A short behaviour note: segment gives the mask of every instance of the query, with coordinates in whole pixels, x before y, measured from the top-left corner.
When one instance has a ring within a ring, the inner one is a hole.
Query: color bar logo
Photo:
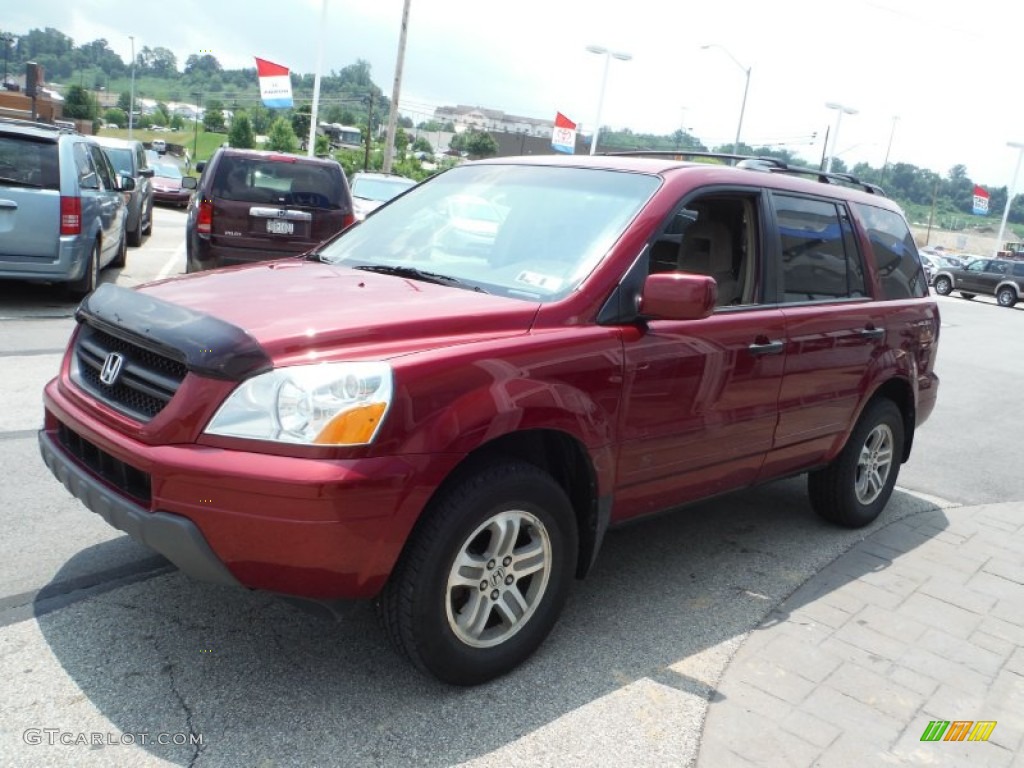
[[[997,724],[998,721],[939,721],[930,721],[921,737],[920,741],[987,741]]]

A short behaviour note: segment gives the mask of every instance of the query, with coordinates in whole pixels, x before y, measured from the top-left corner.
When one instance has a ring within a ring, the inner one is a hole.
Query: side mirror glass
[[[182,176],[181,187],[184,189],[189,189],[194,190],[198,188],[198,182],[196,178],[191,176]]]

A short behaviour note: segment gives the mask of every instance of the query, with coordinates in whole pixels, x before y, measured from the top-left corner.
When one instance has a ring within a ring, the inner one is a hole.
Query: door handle
[[[883,338],[885,334],[884,329],[871,327],[860,330],[860,337],[871,340],[878,340]]]
[[[783,341],[779,340],[774,341],[756,342],[749,345],[748,349],[751,354],[756,356],[778,354],[784,350],[785,345]]]

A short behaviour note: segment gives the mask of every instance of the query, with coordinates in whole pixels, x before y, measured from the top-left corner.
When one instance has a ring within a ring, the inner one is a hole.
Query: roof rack
[[[78,133],[77,129],[41,120],[35,120],[0,116],[0,120],[5,124],[26,127],[30,127],[57,132],[74,133]]]
[[[624,151],[599,153],[610,156],[667,157],[683,161],[690,158],[705,158],[721,160],[736,161],[736,167],[749,170],[811,177],[822,183],[831,184],[840,184],[857,188],[874,195],[886,197],[884,190],[877,185],[859,179],[851,174],[827,172],[818,169],[791,165],[777,158],[762,156],[730,154],[701,151],[675,150],[632,150]]]

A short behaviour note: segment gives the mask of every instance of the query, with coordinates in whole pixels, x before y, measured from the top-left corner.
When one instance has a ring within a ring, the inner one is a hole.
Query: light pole
[[[632,55],[628,53],[613,51],[601,46],[591,45],[585,47],[588,52],[606,56],[605,60],[596,116],[589,154],[595,155],[599,136],[601,118],[610,62],[612,58],[622,61],[628,61],[632,59]]]
[[[191,93],[196,99],[195,117],[194,122],[194,137],[193,156],[192,160],[193,164],[198,162],[197,152],[198,126],[199,115],[202,93],[200,92]]]
[[[995,256],[997,256],[1003,245],[1003,239],[1012,201],[1015,195],[1016,184],[1022,161],[1024,157],[1024,143],[1018,142],[1007,142],[1007,146],[1018,150],[1018,157],[1011,183],[1007,191],[1007,199],[1003,214],[997,239]]]
[[[896,124],[899,119],[898,115],[892,117],[892,127],[886,152],[881,174],[883,181],[884,181],[889,159],[892,144],[896,127]]]
[[[829,109],[833,109],[837,111],[836,121],[833,133],[832,141],[825,169],[826,174],[831,171],[833,160],[838,143],[842,114],[848,114],[853,115],[858,113],[858,110],[835,102],[829,102],[824,105]]]
[[[130,104],[128,126],[128,137],[130,140],[133,136],[134,106],[134,98],[135,70],[136,66],[134,48],[134,36],[129,36],[131,41],[131,50],[132,54],[131,69]]]
[[[724,47],[719,44],[709,44],[701,46],[701,50],[707,50],[711,48],[718,48],[724,53],[744,72],[745,78],[745,84],[733,150],[733,154],[738,154],[742,128],[743,123],[752,67],[745,67]]]

